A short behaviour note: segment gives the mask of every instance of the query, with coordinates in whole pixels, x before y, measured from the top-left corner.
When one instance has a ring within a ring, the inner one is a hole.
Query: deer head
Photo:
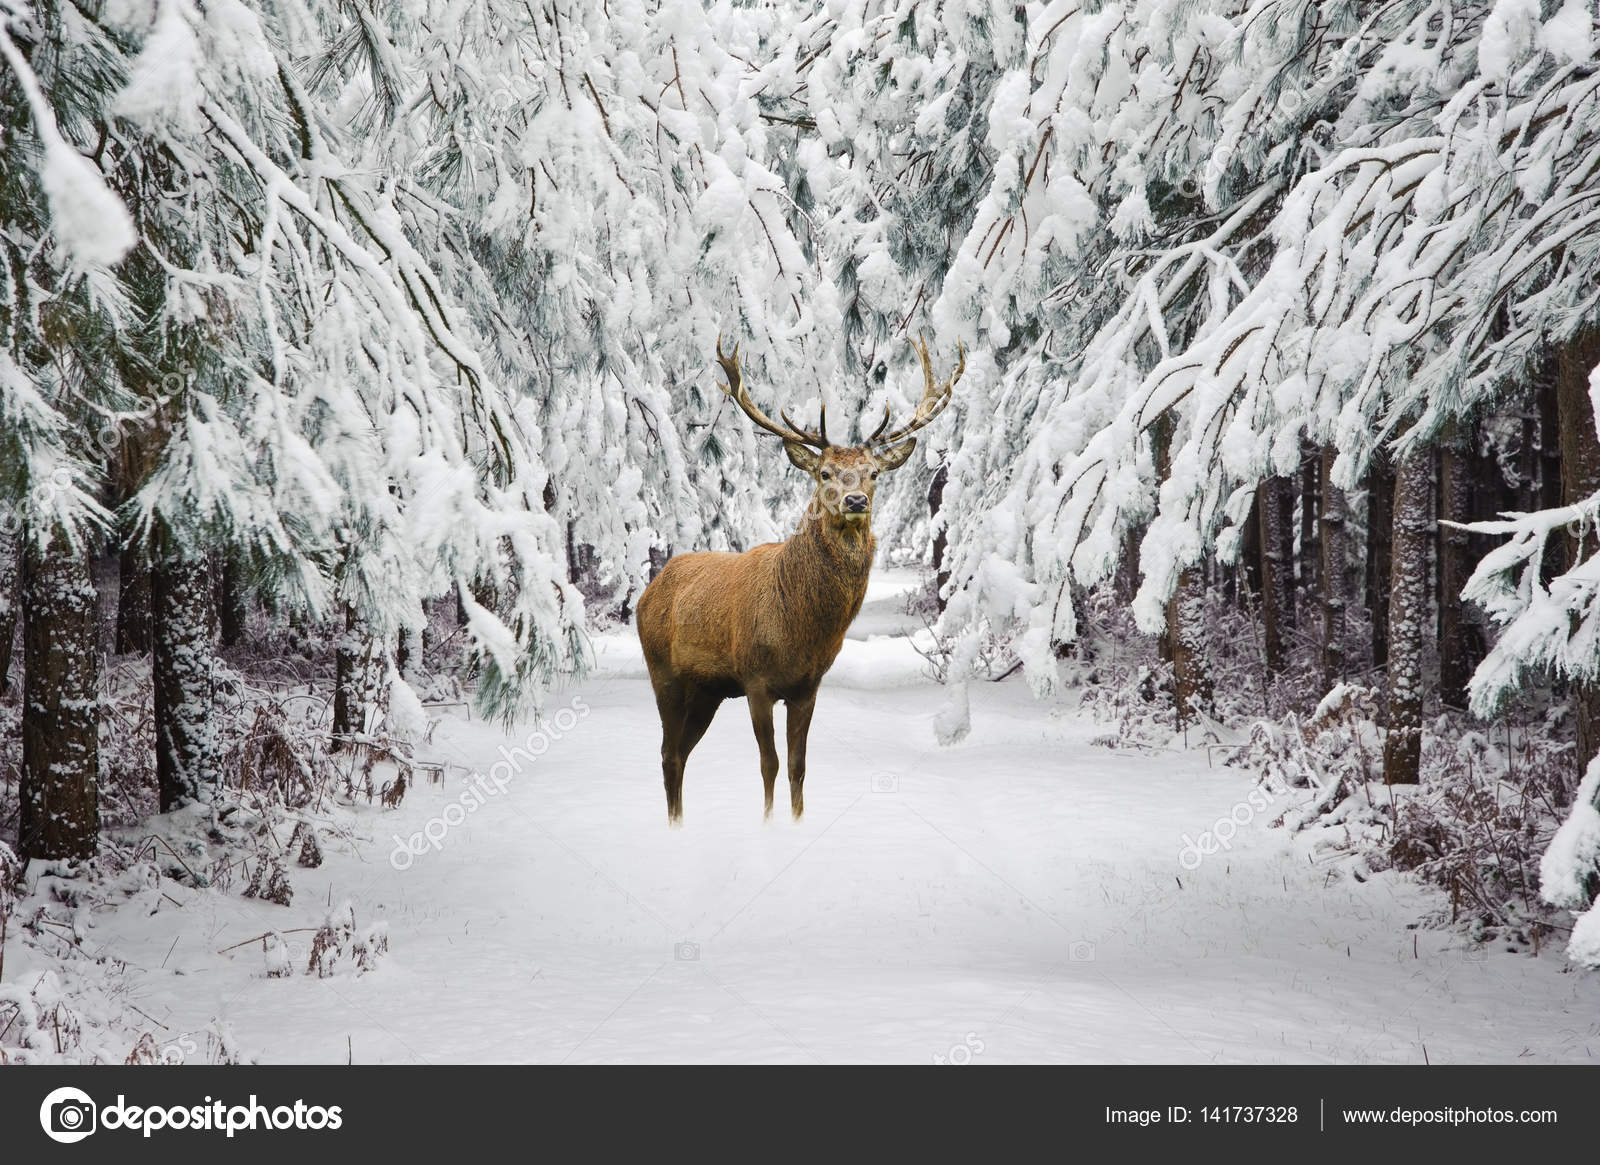
[[[723,390],[759,428],[780,438],[791,463],[811,476],[816,484],[811,510],[838,525],[868,525],[878,476],[904,465],[917,444],[914,434],[938,416],[951,401],[954,387],[964,371],[964,349],[958,344],[958,365],[946,381],[937,383],[926,343],[916,339],[909,340],[919,355],[925,379],[924,394],[909,420],[891,428],[892,413],[888,405],[879,426],[860,444],[842,446],[831,444],[826,435],[825,404],[820,407],[817,430],[801,429],[781,410],[781,423],[773,421],[754,404],[742,377],[737,344],[729,354],[723,351],[719,335],[716,355],[728,381]]]

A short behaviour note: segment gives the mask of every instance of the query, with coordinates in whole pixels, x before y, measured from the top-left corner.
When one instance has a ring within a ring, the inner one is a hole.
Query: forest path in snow
[[[221,1014],[261,1061],[608,1062],[1371,1062],[1592,1061],[1600,1057],[1600,979],[1563,970],[1559,949],[1537,958],[1475,948],[1450,930],[1407,928],[1443,898],[1392,872],[1358,884],[1334,865],[1314,863],[1262,814],[1194,870],[1179,859],[1183,844],[1248,802],[1250,776],[1207,763],[1205,751],[1123,754],[1090,743],[1103,726],[1035,704],[1020,681],[973,685],[973,732],[954,748],[935,745],[931,724],[940,696],[903,637],[859,638],[897,627],[893,575],[879,586],[819,699],[812,727],[805,821],[762,820],[757,754],[743,700],[726,703],[686,769],[684,829],[668,829],[658,761],[659,724],[630,629],[599,641],[600,670],[551,706],[579,697],[588,710],[546,752],[410,862],[389,860],[396,840],[427,829],[465,789],[467,768],[485,772],[528,735],[452,719],[439,725],[433,753],[459,767],[444,784],[416,784],[397,811],[362,811],[371,844],[328,853],[321,869],[293,871],[298,895],[289,909],[212,895],[204,907],[108,922],[134,957],[184,970],[174,983],[150,981],[135,1001],[176,1029]],[[315,925],[314,913],[349,898],[361,922],[387,918],[391,952],[377,971],[357,977],[266,979],[251,946],[219,959],[213,952],[268,927]]]

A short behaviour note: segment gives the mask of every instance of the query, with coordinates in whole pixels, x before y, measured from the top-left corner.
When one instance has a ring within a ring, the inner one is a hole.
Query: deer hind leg
[[[774,740],[773,701],[767,693],[755,690],[747,692],[753,728],[760,752],[764,795],[764,820],[771,817],[775,782],[780,764]]]
[[[724,697],[701,689],[691,689],[685,702],[683,725],[679,745],[681,762],[685,764],[691,752],[703,737]]]
[[[815,702],[815,691],[802,699],[798,698],[787,702],[786,727],[787,731],[788,771],[791,799],[791,809],[794,820],[799,821],[803,814],[803,785],[805,777],[807,738]]]
[[[676,682],[658,692],[658,706],[663,726],[662,756],[664,783],[666,789],[669,824],[682,824],[682,783],[687,759],[708,728],[723,697],[691,684]]]
[[[669,825],[681,824],[682,808],[681,793],[685,753],[681,746],[687,692],[682,684],[667,682],[656,689],[657,703],[663,731],[661,755]]]

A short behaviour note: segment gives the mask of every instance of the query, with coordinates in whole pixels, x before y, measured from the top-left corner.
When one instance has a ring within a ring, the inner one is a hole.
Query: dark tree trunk
[[[1387,667],[1389,636],[1389,599],[1391,586],[1394,484],[1393,468],[1387,453],[1379,449],[1373,456],[1368,469],[1367,553],[1365,567],[1366,603],[1371,624],[1373,667],[1382,669]]]
[[[1558,384],[1559,350],[1553,350],[1545,361],[1535,369],[1532,379],[1536,415],[1530,412],[1524,424],[1525,455],[1519,466],[1520,477],[1515,504],[1501,508],[1528,511],[1557,508],[1563,504],[1561,415]],[[1563,539],[1549,539],[1546,543],[1542,564],[1545,578],[1553,578],[1565,570],[1565,544]]]
[[[1292,484],[1287,477],[1267,479],[1257,489],[1257,504],[1260,524],[1262,613],[1263,617],[1265,664],[1269,676],[1281,674],[1284,664],[1284,631],[1292,620],[1294,585],[1292,549]]]
[[[403,629],[398,633],[395,655],[395,667],[402,679],[409,681],[415,678],[417,669],[421,666],[424,647],[424,631],[419,629]]]
[[[1213,703],[1213,690],[1204,648],[1204,571],[1198,563],[1182,571],[1166,607],[1167,625],[1164,640],[1164,655],[1173,665],[1176,717],[1179,725],[1187,724],[1197,713],[1210,713]],[[1152,428],[1152,451],[1158,477],[1165,478],[1170,471],[1171,418],[1164,414]]]
[[[1388,729],[1384,755],[1385,784],[1415,784],[1419,782],[1423,693],[1423,656],[1424,630],[1428,615],[1428,565],[1432,520],[1431,495],[1432,453],[1426,450],[1409,453],[1396,468],[1393,497],[1392,557],[1387,674]]]
[[[943,591],[951,576],[947,560],[947,526],[940,518],[944,492],[948,478],[948,464],[941,464],[934,474],[929,488],[928,499],[930,517],[936,528],[932,545],[932,564],[936,587],[935,593],[938,609],[944,612],[947,601]]]
[[[1300,585],[1307,591],[1308,607],[1317,584],[1316,572],[1318,566],[1317,537],[1317,505],[1320,488],[1319,483],[1320,456],[1316,447],[1307,445],[1303,450],[1301,467],[1299,551]],[[1308,608],[1308,625],[1310,621],[1310,612]]]
[[[151,651],[151,583],[148,570],[136,548],[126,545],[119,555],[119,576],[115,650],[119,654],[143,654]]]
[[[1471,535],[1447,523],[1467,523],[1473,519],[1473,496],[1471,444],[1458,435],[1452,435],[1441,448],[1439,514],[1443,520],[1439,526],[1439,624],[1440,700],[1447,706],[1465,710],[1468,684],[1481,656],[1476,627],[1468,621],[1460,595],[1472,570]]]
[[[1540,418],[1539,441],[1538,508],[1558,508],[1562,503],[1563,489],[1560,412],[1557,377],[1553,372],[1539,381],[1539,412]]]
[[[1321,450],[1320,460],[1321,504],[1321,591],[1322,613],[1321,669],[1323,692],[1328,692],[1345,678],[1344,628],[1346,604],[1346,521],[1347,507],[1344,492],[1332,482],[1332,468],[1338,452],[1331,444]]]
[[[333,749],[338,750],[350,745],[348,737],[365,732],[366,724],[369,680],[368,673],[370,644],[354,608],[347,606],[344,615],[345,631],[339,636],[336,648],[336,669],[332,731],[334,736]]]
[[[1200,714],[1210,715],[1213,708],[1213,686],[1205,653],[1203,632],[1205,616],[1203,572],[1196,565],[1181,572],[1177,586],[1168,603],[1167,614],[1169,650],[1174,672],[1174,694],[1179,725],[1184,724]]]
[[[249,594],[238,563],[234,557],[225,553],[216,556],[214,573],[216,613],[219,641],[224,647],[233,647],[240,643],[246,635],[250,603]]]
[[[18,531],[7,525],[5,512],[0,510],[0,698],[9,693],[9,676],[18,610],[20,605],[21,545]]]
[[[1273,479],[1279,495],[1281,537],[1279,554],[1282,567],[1282,604],[1280,608],[1280,619],[1286,631],[1298,626],[1297,599],[1295,581],[1296,560],[1295,555],[1296,528],[1295,515],[1295,488],[1293,479],[1289,475]]]
[[[1600,327],[1577,335],[1559,352],[1557,372],[1557,399],[1559,418],[1562,494],[1564,504],[1577,504],[1600,490],[1600,439],[1596,432],[1596,420],[1588,390],[1590,373],[1600,362]],[[1577,738],[1577,763],[1581,774],[1600,749],[1600,683],[1579,681],[1572,686]],[[1568,537],[1567,563],[1573,566],[1597,551],[1595,531]]]
[[[96,851],[98,827],[98,743],[99,653],[96,649],[97,600],[88,553],[70,548],[58,532],[45,552],[29,541],[23,591],[25,671],[19,842],[22,856],[31,859],[87,858]]]
[[[1113,581],[1114,593],[1123,604],[1131,604],[1138,590],[1140,549],[1142,540],[1142,529],[1129,528],[1124,533],[1122,550]],[[1161,658],[1167,658],[1164,640]]]
[[[150,569],[153,634],[152,668],[158,785],[161,812],[170,811],[218,781],[220,762],[213,704],[214,659],[211,645],[212,593],[210,574],[203,559],[172,557]]]

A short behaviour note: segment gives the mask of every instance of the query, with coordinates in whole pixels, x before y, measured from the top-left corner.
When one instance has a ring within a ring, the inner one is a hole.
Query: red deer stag
[[[770,818],[779,759],[774,740],[773,706],[781,699],[787,706],[788,773],[793,817],[802,817],[807,736],[819,683],[834,661],[863,600],[876,544],[869,522],[877,477],[904,464],[916,445],[914,434],[944,410],[964,369],[964,350],[958,347],[958,365],[948,380],[937,384],[926,344],[915,341],[925,379],[924,395],[909,422],[891,429],[889,409],[875,431],[861,445],[835,446],[827,440],[824,408],[816,432],[800,429],[781,411],[782,424],[772,421],[753,402],[742,377],[737,348],[725,355],[718,339],[717,358],[729,382],[723,389],[759,428],[780,438],[791,463],[814,478],[816,488],[796,533],[785,542],[760,545],[744,553],[706,552],[671,557],[637,604],[637,626],[663,726],[662,761],[669,824],[681,824],[683,767],[724,699],[746,697],[760,753],[766,815]]]

